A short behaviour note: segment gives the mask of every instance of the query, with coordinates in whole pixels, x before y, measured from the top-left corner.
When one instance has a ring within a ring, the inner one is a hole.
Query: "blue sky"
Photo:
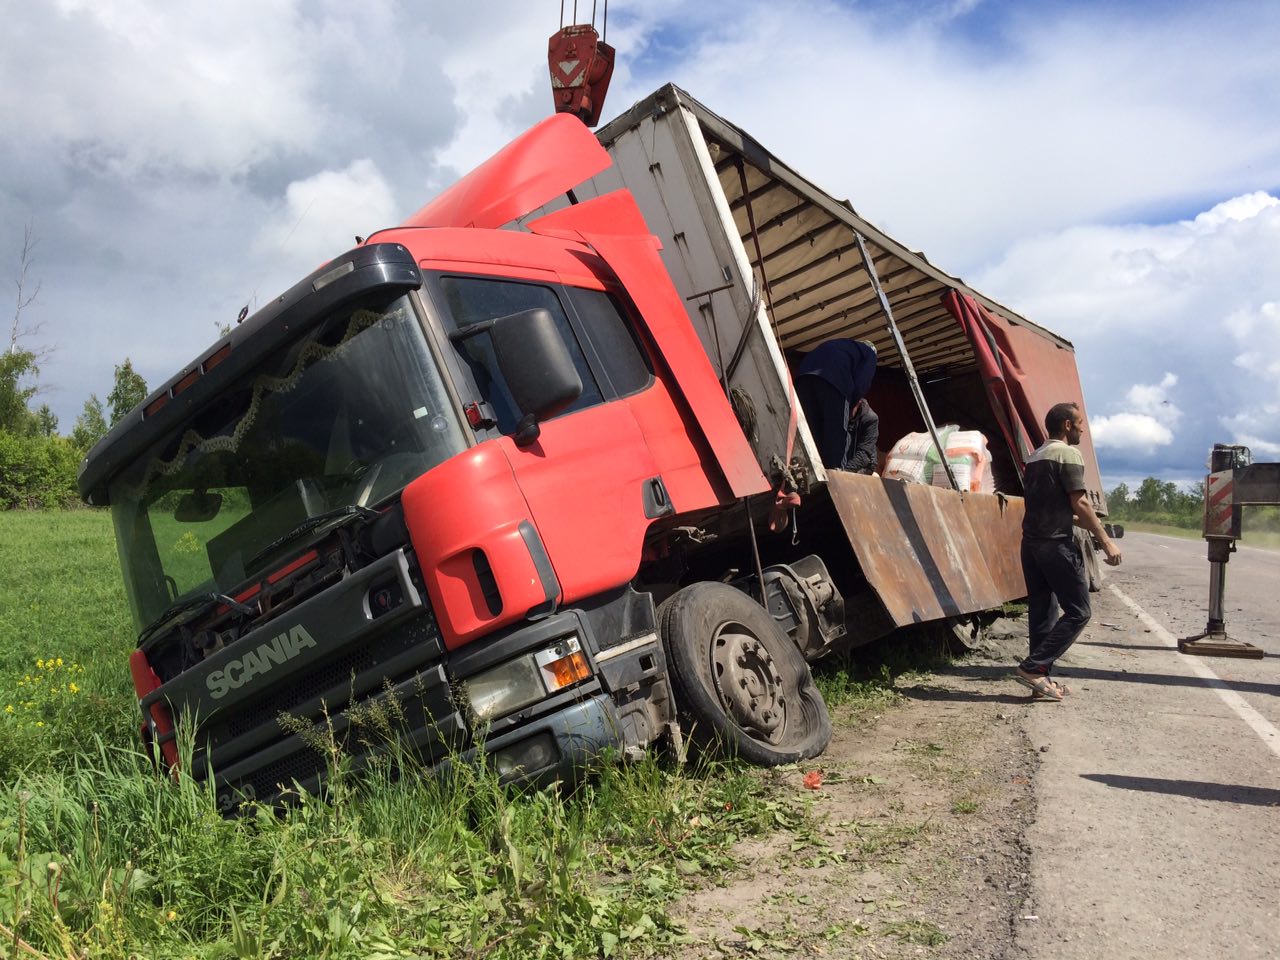
[[[911,3],[612,0],[608,31],[619,57],[606,118],[670,80],[748,131],[796,169],[947,270],[1075,342],[1106,483],[1144,477],[1195,478],[1214,440],[1249,442],[1259,459],[1280,459],[1280,72],[1275,69],[1280,4],[997,3],[978,0]],[[32,223],[40,241],[32,271],[43,283],[40,299],[24,316],[56,350],[42,371],[43,396],[68,431],[89,392],[108,393],[113,365],[126,356],[154,384],[202,350],[246,302],[257,305],[376,227],[394,224],[550,109],[544,49],[561,16],[556,0],[488,0],[484,3],[302,0],[233,0],[199,7],[148,0],[0,0],[6,29],[0,39],[0,277],[15,274],[23,224]]]

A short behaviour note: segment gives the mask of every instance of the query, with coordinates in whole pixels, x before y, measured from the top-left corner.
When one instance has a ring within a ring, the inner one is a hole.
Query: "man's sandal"
[[[1056,702],[1063,700],[1065,694],[1070,691],[1058,685],[1047,676],[1036,676],[1025,674],[1019,670],[1014,673],[1014,679],[1021,684],[1031,689],[1033,699],[1041,699]]]
[[[1071,688],[1054,680],[1049,680],[1050,684],[1063,696],[1058,699],[1062,699],[1073,692]],[[1032,700],[1045,699],[1044,695],[1034,690],[1030,695]]]

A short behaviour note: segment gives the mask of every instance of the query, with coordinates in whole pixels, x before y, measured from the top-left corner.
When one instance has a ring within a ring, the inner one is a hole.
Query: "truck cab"
[[[280,715],[328,725],[344,741],[370,740],[369,716],[394,716],[402,736],[430,760],[471,755],[483,743],[503,778],[540,780],[567,776],[603,751],[635,752],[670,732],[675,716],[651,597],[632,585],[654,525],[683,512],[706,510],[734,497],[690,407],[621,284],[600,257],[581,242],[511,232],[407,227],[383,233],[331,262],[237,327],[135,409],[87,457],[80,479],[87,500],[112,509],[127,592],[141,639],[131,664],[149,736],[171,766],[178,762],[178,728],[195,730],[193,774],[216,776],[224,808],[321,782],[324,763],[297,722],[281,726]]]

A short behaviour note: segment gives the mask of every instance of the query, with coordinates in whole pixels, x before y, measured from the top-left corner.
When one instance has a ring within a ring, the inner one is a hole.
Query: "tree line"
[[[41,367],[55,352],[44,340],[44,322],[32,322],[29,316],[39,297],[41,284],[32,274],[38,242],[32,224],[25,227],[18,268],[13,279],[15,298],[4,351],[0,356],[0,509],[65,507],[79,503],[76,480],[80,460],[99,439],[147,395],[146,381],[135,371],[129,357],[115,367],[113,386],[104,404],[95,394],[90,394],[68,435],[59,434],[59,421],[47,402],[36,404],[44,390],[39,380]]]
[[[1135,491],[1130,490],[1127,484],[1121,483],[1107,493],[1107,505],[1110,512],[1108,520],[1145,522],[1190,529],[1200,527],[1202,522],[1204,497],[1204,483],[1199,481],[1189,489],[1180,488],[1176,483],[1147,476]]]
[[[1147,476],[1134,492],[1122,482],[1107,493],[1108,521],[1142,522],[1187,529],[1202,530],[1204,505],[1204,482],[1198,482],[1188,489],[1181,488],[1175,483]],[[1280,532],[1280,507],[1250,507],[1245,509],[1242,525],[1244,532]]]
[[[90,394],[68,435],[60,435],[58,418],[46,402],[33,409],[31,402],[38,394],[39,367],[33,351],[13,347],[0,360],[0,509],[64,507],[79,503],[76,478],[80,462],[94,444],[148,394],[146,382],[134,369],[129,357],[115,367],[114,384],[105,404],[94,394]]]

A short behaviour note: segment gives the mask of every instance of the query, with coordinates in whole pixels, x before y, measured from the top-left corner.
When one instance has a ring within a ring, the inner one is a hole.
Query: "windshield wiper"
[[[138,636],[138,645],[141,646],[163,627],[167,626],[182,613],[207,610],[210,606],[216,603],[224,604],[244,615],[257,613],[256,608],[221,593],[211,592],[196,595],[176,602],[164,610],[161,614],[142,629]]]
[[[251,557],[244,566],[246,570],[255,567],[258,562],[298,538],[322,525],[344,518],[359,517],[372,520],[380,515],[377,511],[362,506],[349,505],[323,512],[302,521],[284,535],[271,542]]]

